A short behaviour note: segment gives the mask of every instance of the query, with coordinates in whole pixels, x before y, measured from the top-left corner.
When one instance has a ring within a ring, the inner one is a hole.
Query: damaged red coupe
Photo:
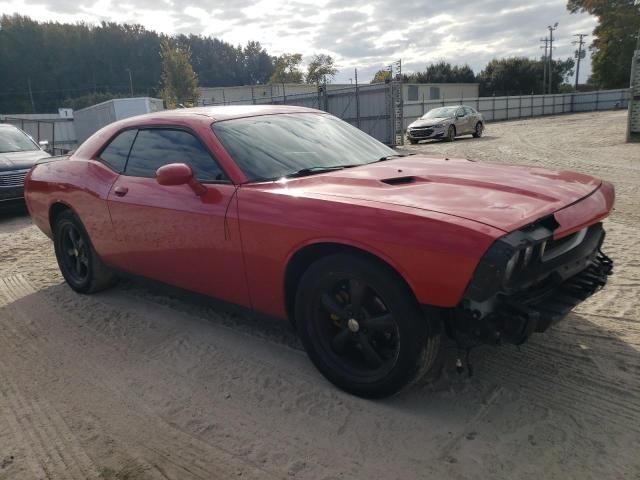
[[[34,223],[54,241],[56,257],[65,280],[76,292],[91,293],[112,285],[120,271],[144,276],[216,298],[267,315],[291,319],[312,361],[331,382],[356,395],[376,398],[392,394],[439,366],[443,336],[448,336],[463,350],[479,343],[523,343],[532,333],[544,331],[604,285],[613,265],[601,250],[605,234],[601,221],[610,214],[614,201],[613,185],[579,173],[400,154],[339,119],[322,112],[297,107],[241,106],[174,110],[131,118],[106,126],[81,145],[70,157],[44,159],[30,171],[25,182],[27,204]]]

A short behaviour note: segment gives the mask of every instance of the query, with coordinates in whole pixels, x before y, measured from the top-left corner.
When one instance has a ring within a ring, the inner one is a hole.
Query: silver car
[[[9,202],[23,199],[24,180],[31,167],[40,159],[49,156],[33,139],[20,129],[10,124],[0,124],[0,206]]]
[[[428,139],[444,139],[448,141],[454,141],[457,136],[468,134],[472,134],[475,139],[481,137],[484,129],[484,120],[482,114],[471,107],[463,105],[461,106],[449,106],[437,108],[430,111],[409,125],[407,129],[407,138],[411,144],[416,144],[418,141]]]

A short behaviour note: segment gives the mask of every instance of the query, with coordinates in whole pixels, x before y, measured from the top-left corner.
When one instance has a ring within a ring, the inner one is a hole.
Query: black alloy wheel
[[[372,258],[350,253],[338,253],[319,259],[308,268],[298,285],[295,308],[295,322],[299,336],[311,360],[326,378],[345,391],[364,397],[375,398],[389,396],[422,377],[436,366],[440,350],[440,336],[434,327],[438,319],[423,314],[412,293],[398,274],[389,267]]]
[[[73,290],[79,293],[93,293],[109,287],[116,281],[116,276],[114,271],[103,263],[95,250],[84,226],[76,214],[70,210],[63,210],[54,220],[54,247],[59,267],[65,280]]]

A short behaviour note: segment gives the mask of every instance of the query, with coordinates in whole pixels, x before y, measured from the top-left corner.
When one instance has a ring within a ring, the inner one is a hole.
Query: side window
[[[468,107],[464,107],[465,113],[467,115],[471,115],[475,113],[475,112],[472,108]]]
[[[456,115],[459,116],[464,116],[466,113],[464,109],[462,108],[458,108],[456,112]]]
[[[206,182],[225,180],[225,175],[206,149],[197,137],[186,131],[171,129],[147,129],[139,131],[129,157],[126,168],[126,175],[152,178],[161,166],[172,163],[186,163],[193,169],[194,175],[199,181]]]
[[[106,163],[110,168],[119,173],[123,172],[131,146],[136,136],[137,130],[127,130],[117,135],[102,152],[99,156],[99,159]]]

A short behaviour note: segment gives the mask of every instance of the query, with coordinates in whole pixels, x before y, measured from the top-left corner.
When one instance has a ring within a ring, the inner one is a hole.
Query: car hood
[[[435,125],[441,123],[453,121],[453,117],[444,117],[442,118],[435,118],[423,119],[419,119],[410,124],[409,127],[426,127]]]
[[[292,195],[333,196],[396,205],[437,212],[472,220],[508,232],[533,222],[589,195],[601,185],[600,180],[571,171],[555,171],[539,168],[475,162],[463,159],[440,159],[418,156],[412,156],[303,178],[287,180],[282,186]]]
[[[0,153],[0,172],[15,170],[28,169],[32,167],[39,159],[49,157],[49,154],[41,150],[36,150],[32,151],[28,151],[4,153]]]

